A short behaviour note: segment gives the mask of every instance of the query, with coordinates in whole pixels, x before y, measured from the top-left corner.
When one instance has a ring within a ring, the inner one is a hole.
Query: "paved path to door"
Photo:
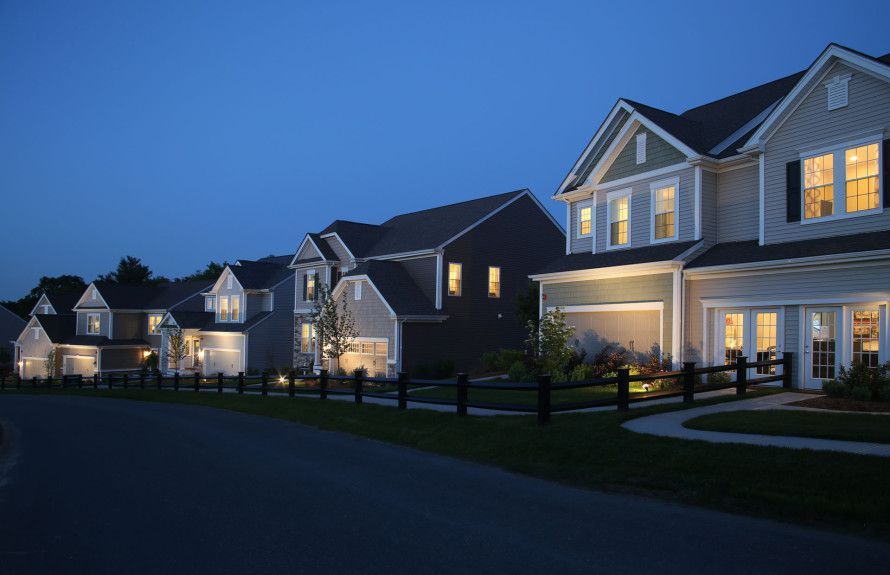
[[[0,395],[0,417],[6,439],[0,451],[0,574],[108,573],[532,573],[836,573],[885,573],[890,560],[890,544],[644,498],[580,490],[446,457],[279,420],[204,407],[76,396]]]
[[[747,410],[773,410],[777,409],[826,412],[823,410],[816,410],[787,405],[797,401],[812,398],[812,394],[793,393],[789,392],[727,403],[706,406],[633,419],[624,423],[623,427],[639,433],[718,443],[739,443],[766,446],[832,451],[890,457],[890,445],[870,443],[799,437],[776,436],[708,431],[690,429],[683,426],[684,422],[699,416],[708,414]]]

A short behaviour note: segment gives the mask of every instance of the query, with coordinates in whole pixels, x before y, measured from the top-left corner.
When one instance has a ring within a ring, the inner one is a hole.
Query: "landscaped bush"
[[[514,349],[501,349],[497,351],[487,352],[482,355],[481,362],[484,370],[489,373],[498,372],[507,372],[513,364],[518,361],[524,361],[527,355],[525,351]]]
[[[536,370],[530,368],[525,361],[515,361],[510,367],[508,371],[508,379],[512,382],[532,382],[536,381],[538,373]]]
[[[837,379],[823,383],[823,392],[832,397],[844,397],[864,401],[890,401],[890,362],[876,367],[870,367],[860,363],[856,363],[848,367],[841,366]]]
[[[611,377],[621,368],[627,364],[627,350],[620,346],[614,346],[609,344],[596,353],[591,361],[594,377]]]

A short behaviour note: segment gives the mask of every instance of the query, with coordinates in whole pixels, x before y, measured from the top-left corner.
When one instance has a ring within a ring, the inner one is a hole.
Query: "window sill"
[[[799,223],[805,225],[828,222],[868,216],[873,215],[878,215],[884,212],[884,208],[878,208],[876,209],[859,211],[855,212],[838,214],[830,216],[806,219],[802,218]]]

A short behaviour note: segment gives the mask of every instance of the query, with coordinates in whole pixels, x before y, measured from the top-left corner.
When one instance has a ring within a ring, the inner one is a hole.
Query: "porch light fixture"
[[[143,352],[143,358],[148,358],[151,354],[152,353],[150,350],[146,350],[144,351]]]
[[[287,383],[287,378],[283,377],[285,376],[280,376],[279,378],[279,382],[280,384],[284,384]]]
[[[203,349],[198,352],[198,354],[199,360],[203,361],[205,352],[204,351]]]
[[[18,366],[20,369],[23,368],[24,363],[21,359],[19,362],[18,360]]]

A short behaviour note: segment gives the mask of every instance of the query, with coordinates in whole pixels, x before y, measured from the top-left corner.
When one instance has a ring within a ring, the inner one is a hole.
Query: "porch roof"
[[[546,274],[630,265],[675,260],[685,252],[695,246],[700,241],[685,241],[651,245],[639,248],[619,249],[596,253],[589,252],[569,254],[561,256],[535,272],[533,276]]]

